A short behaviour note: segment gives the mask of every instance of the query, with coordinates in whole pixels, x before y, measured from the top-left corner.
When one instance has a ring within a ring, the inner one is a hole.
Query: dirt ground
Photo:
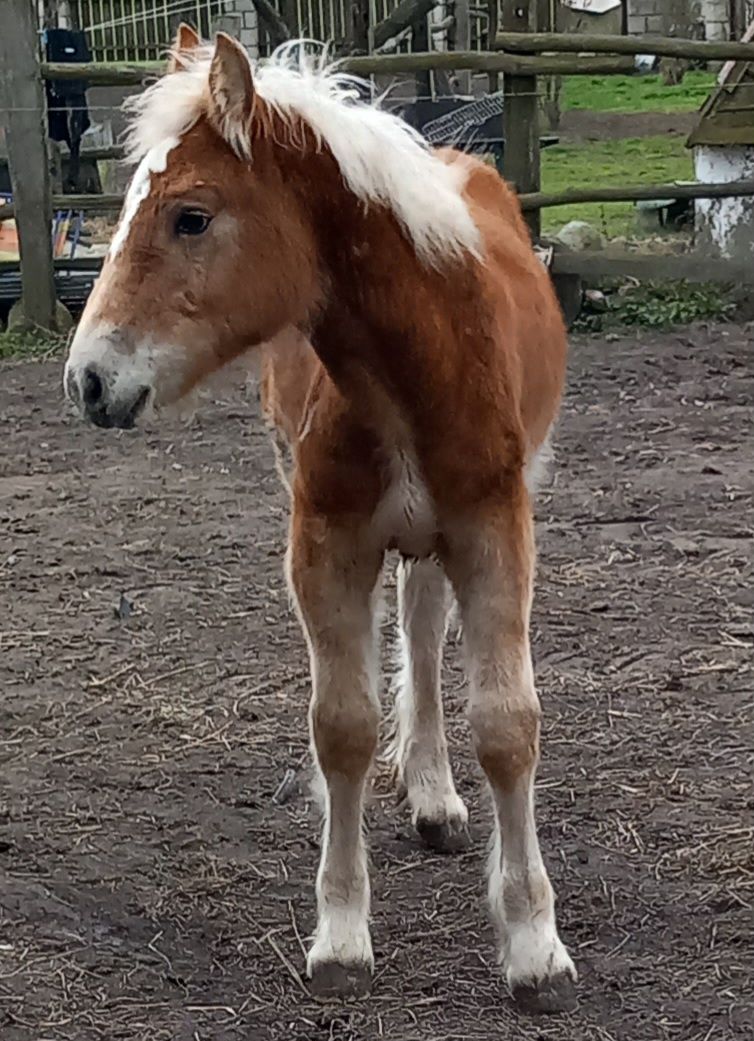
[[[696,113],[661,113],[655,112],[625,113],[596,112],[581,110],[570,110],[562,114],[560,124],[556,132],[562,144],[588,140],[598,140],[634,138],[665,135],[675,135],[685,138],[690,132],[697,118]]]
[[[575,340],[552,481],[538,500],[540,564],[533,647],[547,724],[538,796],[541,839],[558,897],[561,931],[580,969],[580,1009],[570,1016],[535,1020],[519,1017],[509,1004],[494,964],[482,877],[489,808],[469,752],[456,636],[452,636],[446,672],[449,730],[460,790],[471,806],[471,850],[451,859],[420,849],[379,765],[368,816],[374,888],[375,985],[370,1000],[348,1006],[318,1006],[305,992],[302,945],[314,924],[313,888],[319,835],[307,783],[307,664],[281,576],[286,510],[251,387],[202,406],[194,422],[121,434],[86,428],[61,410],[59,362],[5,364],[0,370],[0,683],[0,1037],[5,1041],[283,1041],[392,1038],[398,1041],[724,1041],[754,1037],[754,815],[751,657],[752,327],[700,327],[667,335]],[[272,796],[290,769],[297,782],[281,805]],[[389,652],[391,607],[383,627]]]

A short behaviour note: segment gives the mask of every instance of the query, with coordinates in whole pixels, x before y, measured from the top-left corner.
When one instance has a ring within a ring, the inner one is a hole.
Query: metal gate
[[[70,19],[75,27],[86,31],[90,48],[95,61],[117,61],[140,62],[162,58],[173,39],[177,25],[182,21],[193,24],[204,37],[208,37],[217,18],[224,14],[227,0],[128,0],[70,0]]]

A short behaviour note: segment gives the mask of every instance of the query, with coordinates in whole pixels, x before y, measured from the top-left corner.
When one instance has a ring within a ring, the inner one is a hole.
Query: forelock
[[[338,66],[306,54],[305,46],[288,44],[266,60],[251,64],[257,97],[276,114],[285,132],[281,147],[301,148],[301,122],[308,126],[318,146],[330,150],[349,189],[366,204],[377,204],[392,211],[424,260],[432,264],[449,255],[479,254],[480,234],[462,195],[467,175],[463,164],[444,162],[404,120],[375,103],[360,100],[367,85],[339,70]],[[181,68],[166,75],[127,102],[129,123],[125,139],[127,159],[137,163],[168,139],[179,139],[210,111],[209,76],[214,47],[204,46],[179,54]],[[217,130],[240,159],[253,162],[253,127],[224,119]]]

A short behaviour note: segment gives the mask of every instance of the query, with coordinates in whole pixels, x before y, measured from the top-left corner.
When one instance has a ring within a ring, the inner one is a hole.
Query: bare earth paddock
[[[483,905],[483,863],[489,812],[468,748],[457,638],[451,637],[446,676],[449,731],[462,794],[472,806],[472,846],[455,860],[419,850],[381,762],[369,813],[377,970],[368,1002],[333,1008],[310,1001],[302,979],[302,945],[314,923],[313,884],[319,838],[306,778],[307,662],[281,577],[286,509],[252,390],[203,405],[190,427],[171,419],[161,430],[120,434],[90,429],[62,413],[59,363],[7,363],[0,368],[0,873],[0,1038],[7,1041],[286,1041],[390,1038],[394,1041],[729,1041],[754,1037],[754,826],[752,688],[752,327],[699,327],[681,332],[574,341],[553,479],[538,501],[540,559],[534,633],[535,660],[547,723],[538,797],[542,844],[559,900],[561,931],[580,969],[580,1010],[568,1018],[527,1020],[512,1012],[493,964],[493,944]],[[297,781],[280,803],[272,797],[289,769]],[[390,653],[392,601],[388,594],[386,661]]]

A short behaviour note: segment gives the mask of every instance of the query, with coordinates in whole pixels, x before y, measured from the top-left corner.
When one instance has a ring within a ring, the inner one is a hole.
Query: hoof
[[[311,969],[310,989],[312,996],[319,1000],[324,1001],[356,999],[368,995],[371,989],[371,970],[367,964],[361,963],[345,965],[332,961],[316,963]]]
[[[416,829],[425,846],[429,849],[439,853],[454,854],[467,848],[470,840],[466,825],[462,823],[452,824],[447,821],[435,821],[419,818],[416,823]]]
[[[519,1011],[531,1015],[556,1013],[573,1011],[577,1006],[577,1000],[574,980],[568,972],[561,972],[554,976],[543,979],[535,983],[515,984],[512,989],[512,997]]]

